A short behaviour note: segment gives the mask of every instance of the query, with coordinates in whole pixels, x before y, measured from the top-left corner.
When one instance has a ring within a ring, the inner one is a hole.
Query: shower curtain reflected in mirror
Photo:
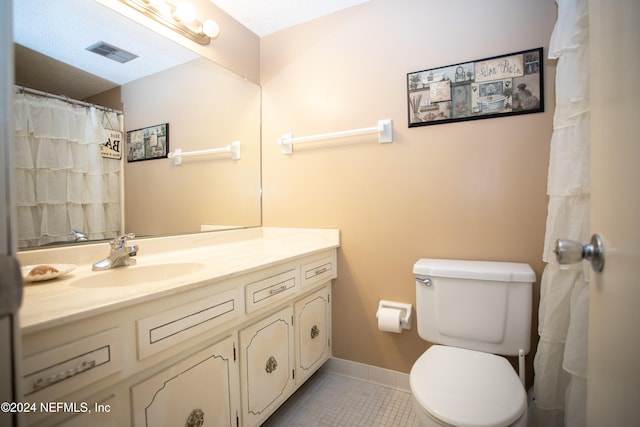
[[[18,247],[23,248],[78,240],[80,233],[90,239],[109,239],[119,235],[121,227],[121,160],[102,157],[102,146],[107,140],[107,129],[122,131],[122,115],[111,111],[104,111],[95,107],[80,106],[62,100],[19,93],[14,96],[15,188],[18,230]]]

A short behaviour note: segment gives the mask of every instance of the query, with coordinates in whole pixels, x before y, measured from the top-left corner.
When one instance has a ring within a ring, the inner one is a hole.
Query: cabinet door
[[[234,359],[234,338],[231,336],[191,356],[131,388],[134,427],[158,426],[236,426],[239,402],[238,381],[238,369]]]
[[[243,426],[256,426],[265,420],[295,390],[295,382],[293,378],[294,363],[293,346],[293,310],[291,305],[284,309],[240,331],[242,392],[243,400]]]
[[[296,359],[297,363],[296,382],[299,386],[328,359],[331,353],[330,346],[331,331],[330,314],[330,286],[326,286],[316,292],[300,300],[295,303]]]
[[[126,422],[127,418],[121,419],[126,415],[121,413],[117,399],[115,395],[112,395],[107,398],[94,403],[88,403],[88,411],[77,415],[56,425],[60,427],[84,427],[88,426],[95,427],[117,427]]]

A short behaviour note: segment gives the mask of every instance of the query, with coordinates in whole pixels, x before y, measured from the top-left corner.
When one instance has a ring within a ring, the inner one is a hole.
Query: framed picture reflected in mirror
[[[168,157],[169,149],[169,124],[166,123],[130,131],[127,131],[126,145],[127,149],[127,161],[132,162],[145,160],[149,160]]]

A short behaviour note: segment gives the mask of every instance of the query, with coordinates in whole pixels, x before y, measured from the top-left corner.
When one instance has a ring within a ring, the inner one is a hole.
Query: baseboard
[[[322,368],[328,372],[353,378],[404,391],[410,393],[409,374],[404,373],[348,360],[331,357]]]

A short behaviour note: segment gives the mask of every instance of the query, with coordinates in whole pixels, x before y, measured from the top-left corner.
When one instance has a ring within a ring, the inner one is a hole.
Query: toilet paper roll
[[[398,333],[402,331],[401,322],[401,310],[390,308],[380,308],[377,313],[378,321],[378,327],[380,331]]]

